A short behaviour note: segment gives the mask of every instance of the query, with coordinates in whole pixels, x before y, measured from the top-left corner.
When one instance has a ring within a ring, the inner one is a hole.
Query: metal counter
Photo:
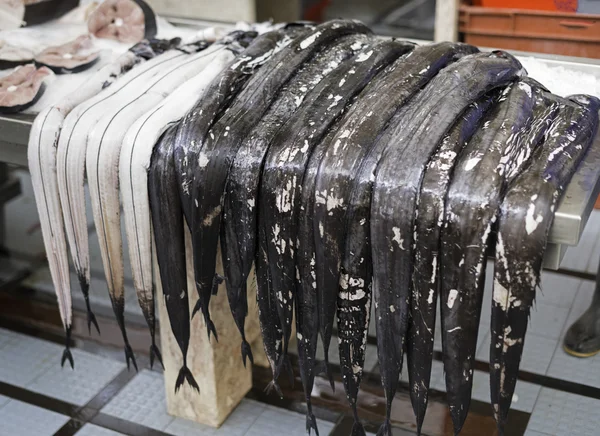
[[[588,154],[571,181],[556,212],[545,256],[544,266],[549,269],[558,269],[568,247],[577,245],[600,191],[600,134],[598,134]],[[0,116],[0,162],[26,167],[27,163],[26,149],[30,130],[34,115],[20,115]],[[522,56],[533,57],[545,63],[550,67],[559,65],[583,72],[594,74],[600,77],[600,61],[595,60],[569,57],[517,52],[511,52],[518,57]],[[227,28],[231,23],[220,23],[196,20],[176,19],[168,17],[169,21],[176,25],[190,27],[199,29],[214,25]],[[417,41],[421,43],[430,43],[430,41]]]

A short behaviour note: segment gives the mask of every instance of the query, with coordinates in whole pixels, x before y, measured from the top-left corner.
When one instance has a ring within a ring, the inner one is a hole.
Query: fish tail
[[[325,356],[325,360],[319,364],[320,366],[320,374],[325,374],[330,384],[331,389],[335,394],[335,384],[332,371],[331,366],[328,360],[328,356],[326,354]]]
[[[91,325],[94,325],[99,335],[100,335],[100,330],[95,316],[91,308],[89,297],[89,282],[83,273],[78,273],[78,277],[80,284],[81,289],[84,296],[85,303],[87,312],[87,322],[89,334],[91,335]]]
[[[497,423],[497,432],[498,436],[504,436],[505,432],[505,423],[503,420],[499,420]]]
[[[275,379],[274,379],[270,382],[269,382],[264,391],[268,396],[274,390],[279,397],[283,399],[283,394],[280,387]]]
[[[333,378],[333,374],[330,366],[327,360],[319,362],[315,367],[315,374],[317,375],[324,374],[327,378],[330,384],[330,386],[333,392],[335,392],[335,383]]]
[[[91,325],[93,324],[99,336],[101,334],[100,331],[96,318],[94,314],[90,309],[88,304],[87,317],[87,321],[89,334],[91,335]]]
[[[72,369],[74,369],[74,362],[72,354],[70,349],[71,333],[71,325],[66,328],[65,340],[66,344],[65,345],[65,349],[62,356],[61,361],[61,367],[64,367],[64,363],[68,360]]]
[[[202,304],[200,299],[198,299],[195,304],[192,313],[191,318],[192,320],[195,315],[195,314],[201,311],[202,311]]]
[[[127,366],[128,370],[130,370],[130,362],[132,363],[136,371],[137,372],[138,372],[138,368],[134,354],[132,349],[128,341],[125,345],[124,349]]]
[[[389,417],[386,417],[385,421],[383,423],[379,429],[377,433],[377,436],[393,436],[392,431],[392,426]]]
[[[64,367],[65,362],[68,360],[72,369],[74,369],[74,362],[72,354],[70,348],[65,348],[61,360],[61,367]]]
[[[366,433],[364,428],[361,422],[357,420],[355,420],[351,431],[351,436],[366,436]]]
[[[211,333],[213,334],[216,341],[218,342],[218,337],[217,333],[216,328],[209,315],[207,313],[204,318],[206,323],[208,338],[210,342]]]
[[[177,393],[181,386],[182,386],[186,380],[190,386],[199,392],[199,387],[192,374],[192,373],[185,363],[180,370],[176,381],[175,388],[175,393]]]
[[[319,433],[317,425],[316,418],[311,409],[310,411],[307,411],[306,420],[306,432],[309,436],[311,433],[311,429],[314,429],[316,436],[319,436]]]
[[[152,346],[151,344],[149,353],[150,357],[150,363],[151,369],[153,368],[154,360],[155,356],[158,361],[163,369],[164,371],[164,366],[161,353],[155,342],[153,340]]]
[[[244,367],[246,367],[246,362],[248,358],[253,366],[254,364],[253,356],[250,344],[244,339],[243,340],[241,344],[241,350]]]
[[[281,359],[281,368],[286,370],[285,371],[287,372],[289,379],[291,387],[293,387],[295,382],[295,378],[291,361],[288,355],[286,354],[282,354]]]

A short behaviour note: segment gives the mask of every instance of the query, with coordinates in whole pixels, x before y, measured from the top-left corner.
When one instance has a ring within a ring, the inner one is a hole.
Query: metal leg
[[[591,304],[587,311],[569,328],[564,341],[565,349],[568,353],[578,357],[590,357],[600,352],[600,265],[596,277],[596,286],[594,296]]]
[[[4,250],[5,234],[6,231],[5,226],[5,217],[4,202],[0,201],[0,250]],[[7,183],[8,179],[8,166],[4,163],[0,163],[0,189]]]

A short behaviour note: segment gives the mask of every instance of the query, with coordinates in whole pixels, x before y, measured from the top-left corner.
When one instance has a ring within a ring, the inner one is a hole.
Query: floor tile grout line
[[[252,422],[252,423],[248,428],[244,434],[244,436],[248,434],[250,430],[258,420],[264,413],[267,409],[264,403],[260,403],[264,406],[262,411],[258,414]]]
[[[558,349],[559,349],[564,338],[562,338],[562,332],[564,332],[566,326],[569,322],[570,316],[574,309],[574,307],[584,282],[581,282],[576,292],[574,297],[570,308],[564,323],[561,329],[561,332],[559,337],[554,351],[546,369],[544,375],[548,376],[548,373],[551,367],[553,361],[557,354]]]

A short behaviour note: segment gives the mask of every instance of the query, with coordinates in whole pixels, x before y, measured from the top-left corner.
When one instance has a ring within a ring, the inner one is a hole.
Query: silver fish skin
[[[112,63],[102,68],[91,77],[84,85],[55,104],[48,107],[40,112],[34,121],[31,129],[28,147],[28,165],[32,179],[32,185],[40,219],[42,234],[52,281],[58,297],[59,308],[65,329],[69,333],[71,324],[70,291],[71,286],[66,238],[57,178],[57,160],[56,156],[59,137],[65,117],[78,105],[114,83],[118,78],[139,64],[161,52],[163,44],[170,48],[171,42],[157,41],[152,44],[147,42],[138,44],[122,55]],[[89,271],[80,271],[76,269],[87,309],[87,322],[90,333],[92,323],[99,334],[99,327],[90,305],[89,296]],[[71,354],[67,353],[65,358],[72,362]]]
[[[123,337],[126,359],[129,367],[130,360],[137,371],[136,362],[126,334],[124,318],[124,271],[119,193],[119,162],[123,140],[129,128],[150,109],[162,101],[178,86],[203,70],[223,48],[215,45],[201,52],[184,57],[180,62],[173,62],[164,70],[148,81],[134,80],[130,89],[132,97],[122,103],[103,107],[102,115],[87,134],[86,170],[95,226],[109,294],[114,312]]]
[[[203,70],[179,86],[164,100],[159,103],[136,121],[127,131],[123,139],[119,161],[119,178],[123,212],[134,284],[139,303],[149,328],[152,341],[150,352],[151,368],[156,355],[162,366],[160,353],[155,341],[155,291],[153,282],[152,239],[152,229],[149,205],[147,174],[154,146],[165,130],[180,120],[195,103],[189,96],[201,96],[213,79],[219,75],[235,56],[235,48],[228,43],[218,43],[212,46],[217,48]]]

